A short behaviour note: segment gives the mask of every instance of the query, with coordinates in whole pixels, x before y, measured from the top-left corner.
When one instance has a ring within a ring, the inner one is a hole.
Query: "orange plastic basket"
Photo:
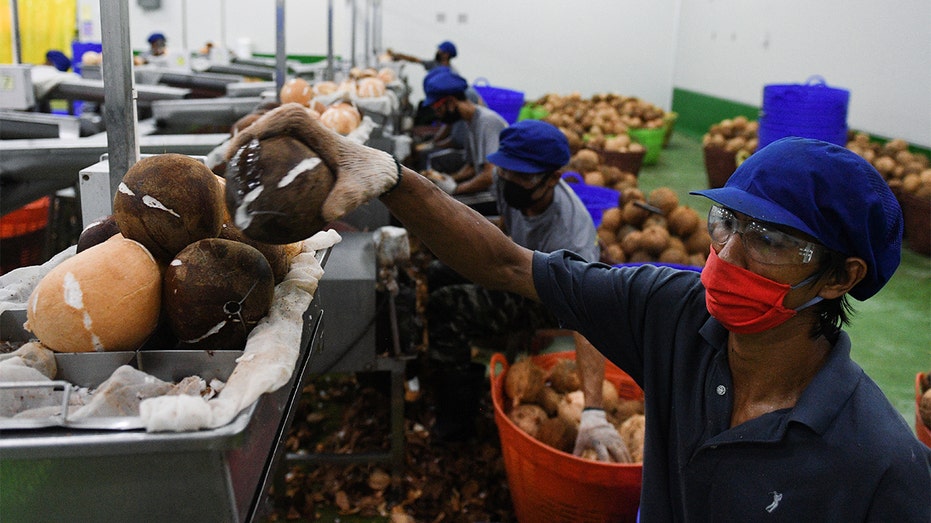
[[[632,522],[636,520],[642,482],[642,465],[594,462],[557,450],[535,439],[516,426],[505,414],[504,381],[508,367],[507,360],[502,353],[492,355],[490,369],[492,399],[512,501],[518,521],[525,523],[558,522],[573,523]],[[643,399],[643,392],[629,376],[614,365],[607,363],[605,377],[617,386],[620,397],[628,399]],[[562,359],[575,359],[575,351],[538,355],[531,359],[542,368],[549,369]]]
[[[44,197],[0,217],[0,239],[2,243],[0,250],[0,274],[4,274],[16,268],[38,264],[43,262],[45,243],[45,230],[48,223],[50,201],[50,197]]]
[[[931,447],[931,429],[925,425],[920,416],[919,407],[924,390],[923,390],[922,385],[923,373],[919,372],[916,376],[915,387],[916,393],[915,416],[915,424],[916,434],[919,440],[923,442],[926,446]]]

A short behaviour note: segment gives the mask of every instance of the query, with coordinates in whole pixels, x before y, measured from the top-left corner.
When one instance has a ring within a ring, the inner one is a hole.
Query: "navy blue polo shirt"
[[[600,263],[590,264],[568,251],[533,254],[533,276],[537,293],[565,328],[579,331],[610,360],[626,371],[644,389],[646,421],[641,518],[643,522],[694,521],[828,521],[931,522],[931,450],[918,441],[901,415],[894,409],[873,381],[850,358],[850,338],[842,332],[827,360],[792,409],[777,410],[730,429],[732,382],[726,355],[727,332],[707,311],[699,273],[651,266],[612,268]]]

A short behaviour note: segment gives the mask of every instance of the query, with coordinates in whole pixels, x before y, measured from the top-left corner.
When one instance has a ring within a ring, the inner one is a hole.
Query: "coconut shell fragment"
[[[197,241],[182,250],[166,269],[163,285],[163,307],[172,332],[178,337],[181,348],[195,348],[209,350],[231,349],[238,350],[243,348],[249,333],[267,313],[273,300],[274,282],[272,270],[266,258],[255,248],[243,243],[224,239],[214,238]]]

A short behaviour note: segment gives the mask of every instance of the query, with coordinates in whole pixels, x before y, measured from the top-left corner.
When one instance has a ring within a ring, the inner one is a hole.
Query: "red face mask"
[[[706,306],[710,314],[731,332],[742,334],[758,333],[780,325],[796,315],[798,311],[817,303],[822,298],[816,297],[795,310],[784,307],[783,300],[790,290],[800,287],[814,280],[819,274],[815,274],[794,286],[774,281],[720,259],[712,247],[707,262],[701,273],[701,281],[706,290]]]

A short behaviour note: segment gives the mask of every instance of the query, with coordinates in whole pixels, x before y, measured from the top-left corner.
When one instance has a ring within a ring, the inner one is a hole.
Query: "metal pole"
[[[284,0],[276,0],[276,72],[275,77],[276,91],[278,94],[280,103],[280,93],[285,81],[287,72],[286,59],[287,59],[285,45],[285,28],[284,21],[285,15]]]
[[[371,24],[370,20],[371,4],[371,0],[365,0],[364,29],[364,67],[371,67],[371,55],[370,32]]]
[[[18,0],[10,0],[11,22],[11,28],[12,36],[11,40],[13,59],[15,64],[22,64],[22,58],[18,14]]]
[[[138,161],[140,154],[137,120],[136,93],[134,87],[132,56],[130,44],[130,37],[128,0],[100,0],[103,57],[102,74],[106,93],[103,108],[103,114],[107,132],[107,142],[110,182],[110,205],[125,172]]]
[[[382,17],[382,4],[381,0],[374,0],[373,7],[373,15],[374,19],[373,24],[373,49],[377,64],[377,58],[381,53],[383,49],[382,40],[382,26],[383,22]]]
[[[186,54],[189,48],[188,41],[188,15],[187,4],[186,0],[182,0],[182,39],[181,43],[182,49]]]
[[[325,75],[325,79],[330,81],[334,80],[334,62],[333,39],[333,0],[328,0],[327,15],[327,67]]]
[[[351,67],[356,67],[357,63],[357,54],[356,45],[357,37],[356,33],[357,29],[357,0],[351,0]]]

